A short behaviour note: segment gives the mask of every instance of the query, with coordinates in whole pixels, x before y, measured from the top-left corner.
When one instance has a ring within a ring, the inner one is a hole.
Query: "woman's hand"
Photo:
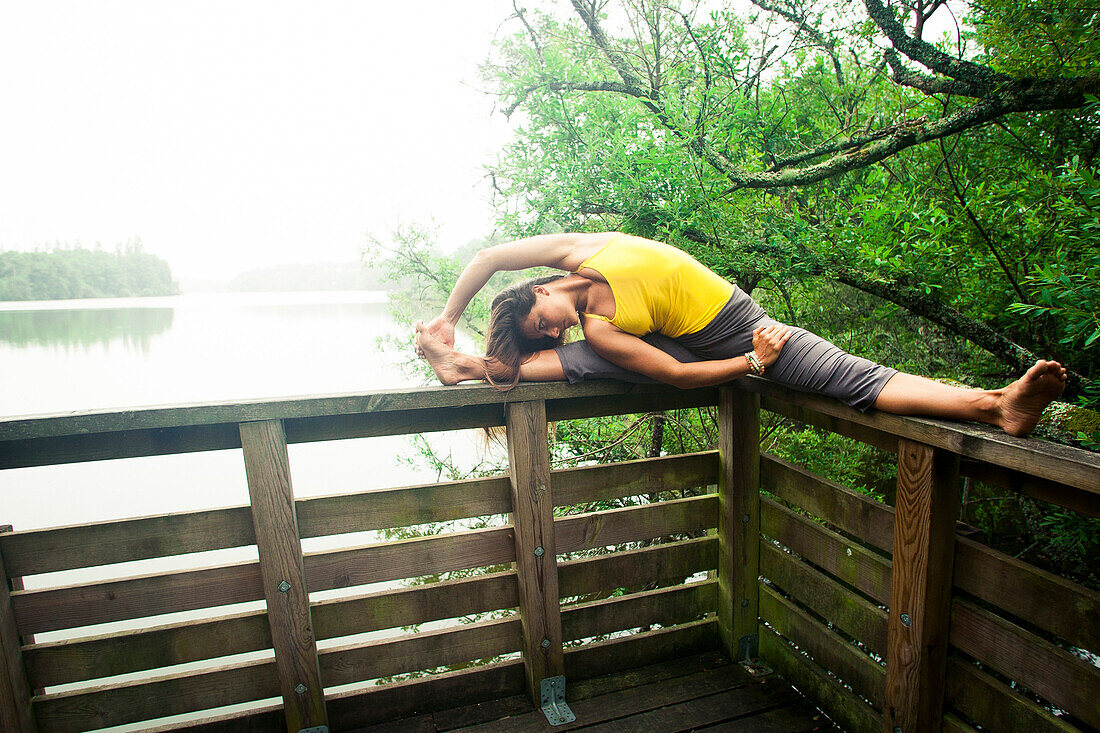
[[[429,335],[453,349],[455,340],[455,326],[442,315],[435,318],[426,325],[424,329]]]
[[[765,367],[771,366],[777,359],[779,354],[792,332],[788,326],[781,324],[773,324],[755,329],[753,333],[753,349]]]

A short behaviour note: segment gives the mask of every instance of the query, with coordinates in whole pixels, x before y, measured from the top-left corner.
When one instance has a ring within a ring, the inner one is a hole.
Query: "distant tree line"
[[[58,246],[51,251],[21,252],[12,251],[0,252],[0,301],[170,295],[178,293],[178,286],[173,282],[169,264],[160,258],[144,251],[139,238],[116,246],[115,252]]]

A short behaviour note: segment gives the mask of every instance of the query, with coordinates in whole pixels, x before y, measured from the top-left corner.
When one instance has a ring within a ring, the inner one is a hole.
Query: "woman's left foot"
[[[1024,376],[1004,388],[999,401],[1000,425],[1005,432],[1014,436],[1026,436],[1033,430],[1046,406],[1060,395],[1064,389],[1067,376],[1066,370],[1059,362],[1039,360]]]

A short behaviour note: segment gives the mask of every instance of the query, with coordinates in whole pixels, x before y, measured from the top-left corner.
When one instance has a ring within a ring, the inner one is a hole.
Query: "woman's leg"
[[[1058,362],[1040,360],[1021,378],[999,390],[985,390],[958,388],[921,377],[901,372],[894,375],[885,385],[874,403],[875,408],[891,413],[983,422],[1002,428],[1008,435],[1025,436],[1033,430],[1044,408],[1062,393],[1067,376],[1066,371]]]
[[[417,330],[416,343],[422,354],[432,367],[441,383],[451,385],[464,381],[485,380],[486,374],[483,358],[458,352],[427,333]],[[547,350],[536,353],[520,367],[520,380],[525,381],[559,381],[565,379],[565,374],[555,350]]]

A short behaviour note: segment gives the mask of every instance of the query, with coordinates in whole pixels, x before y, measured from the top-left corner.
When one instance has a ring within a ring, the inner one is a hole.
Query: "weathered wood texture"
[[[558,554],[572,552],[667,536],[696,533],[716,526],[718,503],[715,494],[685,499],[665,501],[646,505],[567,516],[554,520]]]
[[[1094,728],[1100,728],[1100,668],[994,614],[964,600],[956,599],[952,605],[951,638],[952,645],[1015,681]]]
[[[718,417],[719,437],[718,527],[719,545],[718,572],[718,617],[723,649],[731,659],[755,658],[757,651],[758,584],[760,515],[759,502],[759,400],[757,396],[729,387],[720,389]]]
[[[895,514],[890,612],[888,629],[887,676],[884,723],[890,731],[898,727],[905,733],[941,728],[947,649],[950,625],[951,582],[954,556],[955,523],[958,512],[958,456],[904,439],[899,441],[897,502]]]
[[[16,733],[30,733],[35,730],[30,700],[31,694],[21,650],[21,642],[10,595],[10,577],[6,570],[3,554],[0,552],[0,730]]]
[[[1079,647],[1092,650],[1100,649],[1100,626],[1092,621],[1100,614],[1100,594],[962,536],[957,536],[953,581],[956,588],[983,600],[1052,633]],[[762,456],[762,486],[783,499],[826,521],[858,542],[871,545],[889,554],[893,549],[894,508],[888,505],[824,479],[772,456]],[[878,598],[884,602],[888,601],[888,595]]]
[[[983,729],[993,731],[1016,731],[1020,733],[1075,732],[1080,729],[1052,715],[1049,711],[983,671],[976,665],[964,660],[957,654],[952,654],[948,660],[946,703],[967,718],[981,725]]]
[[[716,583],[712,581],[703,582],[646,591],[618,597],[564,607],[562,611],[563,639],[570,641],[592,636],[654,625],[669,626],[696,620],[714,611],[716,604]]]
[[[991,426],[895,415],[878,411],[860,412],[828,397],[796,391],[762,379],[747,378],[738,381],[739,387],[762,395],[763,408],[838,432],[887,449],[897,441],[875,437],[885,435],[902,438],[1024,473],[1089,494],[1100,495],[1100,484],[1095,480],[1100,468],[1100,456],[1085,450],[1028,438],[1014,438]]]
[[[240,506],[40,530],[31,530],[0,535],[0,546],[13,577],[250,545],[256,543],[248,506]],[[507,513],[511,508],[508,477],[498,477],[393,488],[296,500],[300,537],[315,537]],[[706,452],[551,472],[551,486],[556,505],[575,504],[638,494],[706,486],[716,482],[717,452]]]
[[[692,489],[717,484],[718,454],[714,450],[708,452],[650,458],[609,464],[568,469],[551,472],[551,491],[555,506],[573,505],[652,493]]]
[[[687,540],[559,563],[559,589],[563,598],[575,597],[627,588],[655,587],[672,582],[678,583],[698,572],[713,570],[717,565],[717,537],[702,537]]]
[[[516,568],[519,590],[519,612],[523,628],[523,653],[528,694],[533,703],[540,700],[541,680],[563,674],[562,635],[557,567],[557,551],[553,512],[554,501],[551,495],[546,412],[544,402],[511,403],[506,406],[506,424],[515,535]]]
[[[715,389],[679,390],[663,385],[630,385],[613,382],[594,382],[578,385],[559,383],[528,383],[506,393],[487,386],[464,386],[290,398],[113,411],[101,411],[0,419],[0,469],[200,451],[240,448],[238,423],[282,419],[289,443],[424,432],[504,425],[503,404],[514,401],[547,400],[550,420],[650,410],[659,404],[667,408],[715,404]]]
[[[328,724],[304,571],[302,551],[297,525],[286,440],[281,421],[241,423],[240,432],[266,606],[288,731],[295,731]]]
[[[883,725],[881,716],[855,694],[834,678],[829,676],[826,670],[791,646],[784,638],[766,626],[761,626],[760,647],[762,659],[773,665],[781,675],[819,704],[845,730],[854,733],[881,733]]]

